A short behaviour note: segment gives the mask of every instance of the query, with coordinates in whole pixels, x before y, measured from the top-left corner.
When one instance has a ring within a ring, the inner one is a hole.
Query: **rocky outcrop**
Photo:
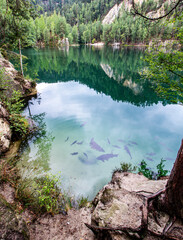
[[[2,57],[2,55],[0,55],[0,69],[3,69],[6,82],[7,86],[3,92],[4,93],[8,96],[11,97],[12,91],[14,90],[18,91],[23,95],[21,96],[26,97],[34,95],[37,93],[35,86],[35,82],[28,80],[23,77],[19,73],[9,61]]]
[[[107,15],[105,16],[102,22],[102,24],[110,24],[114,21],[116,17],[118,17],[120,9],[121,9],[122,5],[122,3],[118,4],[120,5],[116,4],[112,7],[114,8],[111,8]]]
[[[112,7],[104,18],[102,22],[103,26],[105,24],[109,24],[113,23],[116,18],[120,15],[120,11],[122,8],[126,11],[130,12],[130,11],[132,7],[132,1],[128,0],[124,0],[119,4],[120,5],[116,4]],[[157,6],[157,10],[155,11],[151,11],[147,13],[147,17],[153,18],[157,18],[165,14],[165,4],[164,2],[161,6]],[[139,5],[141,6],[144,1],[147,1],[145,0],[134,0],[135,4]],[[168,1],[169,6],[171,4],[171,0],[167,1],[166,0],[166,4]]]
[[[14,69],[13,65],[0,54],[0,66],[1,74],[3,74],[3,76],[0,80],[0,85],[2,89],[0,90],[2,94],[9,98],[11,98],[13,91],[14,90],[19,91],[24,98],[36,95],[37,91],[36,90],[36,84],[32,81],[25,79]],[[10,145],[12,134],[11,128],[10,124],[8,120],[9,118],[9,114],[2,102],[0,102],[0,155],[8,150]]]
[[[9,203],[4,199],[2,195],[0,195],[0,239],[18,240],[28,240],[29,238],[29,232],[26,224],[22,217],[15,213],[15,212]]]
[[[148,229],[150,230],[146,236],[139,236],[139,233],[131,231],[127,234],[120,230],[116,231],[109,230],[112,229],[118,229],[122,228],[135,229],[140,229],[142,222],[142,210],[144,207],[145,202],[145,198],[158,191],[165,188],[166,182],[168,180],[160,180],[156,181],[148,179],[142,175],[130,173],[115,172],[110,183],[105,186],[98,194],[95,198],[93,202],[94,208],[93,206],[91,221],[91,226],[95,226],[100,227],[101,231],[99,229],[95,232],[99,239],[127,240],[134,239],[147,239],[145,240],[159,239],[158,236],[154,237],[155,234],[161,234],[163,230],[169,219],[169,217],[167,213],[153,211],[148,213]],[[149,234],[149,232],[156,233],[153,235]],[[180,223],[176,222],[175,224],[179,225]],[[153,216],[156,214],[156,217]]]
[[[0,103],[0,155],[4,152],[5,152],[9,149],[11,137],[12,137],[12,131],[11,131],[9,123],[7,119],[9,115],[9,114],[5,108],[3,106],[1,102]]]

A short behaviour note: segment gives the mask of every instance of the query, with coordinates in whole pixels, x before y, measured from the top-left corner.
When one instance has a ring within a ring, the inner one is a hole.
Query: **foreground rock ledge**
[[[156,181],[148,179],[142,175],[130,173],[115,172],[110,183],[105,186],[97,195],[93,202],[94,206],[92,212],[91,221],[91,225],[101,227],[101,229],[104,228],[104,231],[100,231],[96,234],[98,238],[103,240],[108,239],[117,240],[144,239],[148,240],[157,239],[162,239],[149,234],[143,238],[139,236],[135,233],[130,233],[131,237],[128,236],[121,231],[111,231],[110,228],[131,228],[135,229],[141,227],[142,213],[142,206],[144,206],[145,198],[158,191],[165,188],[167,180],[160,180]],[[156,221],[152,213],[149,213],[148,218],[148,229],[154,233],[161,234],[163,230],[169,219],[169,217],[166,213],[160,212],[155,212],[158,221]],[[183,239],[182,234],[180,231],[176,232],[168,232],[168,235],[174,237],[179,237],[175,239]],[[182,227],[178,221],[173,224],[180,227]],[[109,230],[105,229],[109,227]]]

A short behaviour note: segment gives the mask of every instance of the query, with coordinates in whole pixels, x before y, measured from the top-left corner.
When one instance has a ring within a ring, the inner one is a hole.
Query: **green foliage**
[[[92,41],[92,43],[93,45],[96,41],[95,37]]]
[[[164,170],[165,164],[164,166],[164,162],[166,162],[166,160],[161,159],[160,163],[156,166],[158,171],[158,178],[166,176],[168,172],[168,170]]]
[[[143,175],[149,179],[152,179],[154,174],[155,173],[148,168],[147,169],[147,164],[143,159],[140,164],[140,167],[138,168],[138,172],[143,174]]]
[[[0,0],[0,5],[2,6],[0,10],[0,30],[1,28],[0,35],[0,46],[2,46],[7,49],[12,49],[18,46],[18,42],[20,38],[22,46],[29,46],[33,44],[34,44],[35,40],[34,35],[34,27],[32,19],[35,15],[35,7],[36,6],[32,5],[31,1],[21,0]]]
[[[136,171],[136,166],[132,166],[132,164],[130,163],[126,163],[124,162],[119,164],[121,165],[120,170],[123,172],[132,172]]]
[[[58,175],[46,174],[46,175],[34,178],[29,177],[24,179],[20,178],[17,182],[16,187],[16,199],[20,201],[24,206],[30,209],[37,214],[48,213],[54,214],[57,213],[61,213],[66,214],[68,210],[74,207],[77,208],[81,208],[87,206],[88,202],[88,198],[81,197],[81,198],[77,200],[68,193],[61,189],[61,179]]]
[[[160,163],[156,166],[157,170],[157,172],[155,172],[151,170],[147,167],[147,163],[143,160],[141,161],[140,166],[138,169],[138,172],[143,174],[143,175],[149,179],[158,179],[162,177],[166,176],[169,171],[168,170],[164,170],[165,164],[164,166],[164,162],[166,162],[166,160],[161,159]]]
[[[147,44],[151,39],[156,38],[165,39],[174,38],[175,32],[174,27],[177,26],[181,27],[178,19],[169,24],[165,25],[163,20],[157,23],[151,22],[147,24],[143,18],[135,17],[127,12],[124,5],[122,7],[119,16],[112,24],[102,24],[102,20],[109,10],[111,8],[116,4],[116,0],[95,0],[88,2],[84,2],[80,0],[74,3],[73,0],[63,1],[59,3],[55,0],[45,1],[37,0],[36,3],[41,5],[45,11],[40,11],[39,17],[35,17],[32,5],[30,3],[26,4],[27,1],[23,0],[14,1],[7,0],[10,5],[9,10],[6,12],[6,0],[0,0],[2,3],[0,14],[0,21],[2,18],[2,25],[0,22],[0,27],[5,30],[0,32],[0,38],[4,38],[3,45],[7,47],[18,47],[18,39],[21,39],[22,47],[33,46],[40,42],[46,45],[57,45],[60,39],[69,38],[71,44],[74,43],[91,43],[93,38],[97,41],[104,41],[106,44],[115,42],[119,42],[129,44],[142,43]],[[141,7],[146,14],[156,9],[157,7],[157,2],[153,2],[151,1],[143,2]],[[14,9],[12,9],[12,5],[16,10],[16,15]],[[17,2],[21,3],[18,8]]]
[[[21,114],[24,106],[23,101],[21,98],[21,96],[20,92],[15,90],[16,89],[12,89],[12,91],[8,93],[5,90],[0,96],[0,100],[6,108],[9,113],[9,117],[10,125],[13,131],[24,136],[27,134],[28,129],[29,125],[27,121]],[[4,71],[4,69],[0,69],[0,88],[6,89],[7,90],[12,88],[11,81],[5,74]]]
[[[59,190],[58,186],[57,186],[59,182],[59,178],[58,178],[54,175],[46,175],[46,176],[36,179],[36,185],[37,183],[36,190],[36,191],[38,195],[38,204],[42,212],[51,212],[53,213],[58,211],[58,201],[60,193]]]
[[[183,29],[182,25],[183,21],[183,15],[182,13],[178,16],[176,16],[167,23],[166,26],[170,24],[173,25],[174,40],[171,40],[164,43],[155,41],[154,42],[151,47],[146,53],[146,60],[148,63],[148,68],[144,69],[142,73],[143,77],[150,80],[152,84],[152,86],[159,96],[162,96],[163,98],[169,100],[170,98],[173,103],[179,103],[179,102],[183,103],[183,91],[182,93],[183,85],[183,53],[182,49],[183,45]]]
[[[119,172],[135,172],[137,167],[136,166],[132,166],[132,165],[133,164],[129,163],[122,162],[121,164],[120,162],[120,167],[119,168],[115,168],[112,172],[112,173]]]
[[[24,206],[29,208],[36,213],[42,213],[47,212],[54,213],[58,212],[58,201],[60,192],[57,185],[59,180],[56,176],[52,175],[45,175],[45,176],[37,178],[23,178],[25,179],[19,178],[21,179],[17,182],[16,189],[16,199],[23,203]]]

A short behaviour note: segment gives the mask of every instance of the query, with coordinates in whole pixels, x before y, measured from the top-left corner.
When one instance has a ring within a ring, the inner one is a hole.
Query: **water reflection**
[[[139,72],[144,68],[145,64],[143,60],[144,52],[138,49],[126,48],[114,51],[112,48],[94,49],[83,47],[74,47],[69,49],[69,52],[56,49],[42,49],[37,51],[30,49],[23,52],[29,57],[28,66],[29,74],[32,76],[37,75],[41,82],[53,83],[60,82],[67,82],[73,80],[82,84],[84,84],[98,92],[112,97],[113,100],[128,102],[138,106],[148,106],[161,101],[166,105],[166,101],[162,98],[158,97],[151,87],[148,81],[146,81],[140,78]]]
[[[42,173],[46,172],[50,170],[50,158],[51,150],[54,139],[53,135],[48,131],[46,126],[45,119],[45,113],[36,114],[32,115],[30,111],[30,107],[28,107],[29,115],[29,120],[33,121],[34,125],[34,130],[33,134],[30,134],[28,138],[22,143],[20,150],[22,153],[22,159],[24,160],[19,163],[24,166],[24,171],[26,168],[30,170],[31,168],[34,172],[34,174]]]
[[[152,169],[159,163],[161,158],[167,159],[166,168],[171,169],[174,160],[181,140],[183,128],[181,121],[183,114],[181,106],[170,104],[166,100],[159,97],[153,91],[149,82],[141,79],[138,73],[144,66],[142,59],[143,51],[132,49],[124,49],[117,51],[110,48],[96,49],[85,48],[71,48],[67,51],[51,49],[36,50],[27,50],[23,53],[29,57],[28,66],[29,74],[37,73],[40,81],[37,87],[41,97],[41,101],[33,100],[30,107],[32,114],[44,131],[35,136],[24,149],[24,155],[26,162],[41,166],[44,171],[50,170],[53,174],[61,171],[66,189],[71,186],[73,194],[88,195],[90,199],[95,195],[101,186],[109,181],[113,169],[120,166],[120,162],[129,162],[137,166],[143,158]],[[24,113],[29,114],[28,108]]]

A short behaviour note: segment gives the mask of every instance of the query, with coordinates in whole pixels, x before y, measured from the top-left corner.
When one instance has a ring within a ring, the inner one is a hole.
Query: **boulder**
[[[168,180],[159,180],[157,181],[148,179],[142,175],[130,173],[115,172],[110,183],[105,186],[97,195],[93,201],[93,206],[91,220],[91,226],[101,227],[105,231],[102,230],[98,236],[98,239],[107,239],[122,240],[135,239],[138,237],[138,233],[134,232],[130,233],[132,236],[126,235],[122,230],[116,231],[112,231],[109,229],[121,228],[136,229],[140,228],[142,220],[142,206],[144,208],[145,198],[153,193],[165,188],[166,182]],[[158,220],[154,219],[152,213],[149,213],[149,229],[154,232],[158,234],[162,232],[169,218],[168,214],[162,213],[158,213]],[[157,225],[159,220],[161,226]],[[146,239],[154,239],[152,238],[148,238],[146,235]]]

